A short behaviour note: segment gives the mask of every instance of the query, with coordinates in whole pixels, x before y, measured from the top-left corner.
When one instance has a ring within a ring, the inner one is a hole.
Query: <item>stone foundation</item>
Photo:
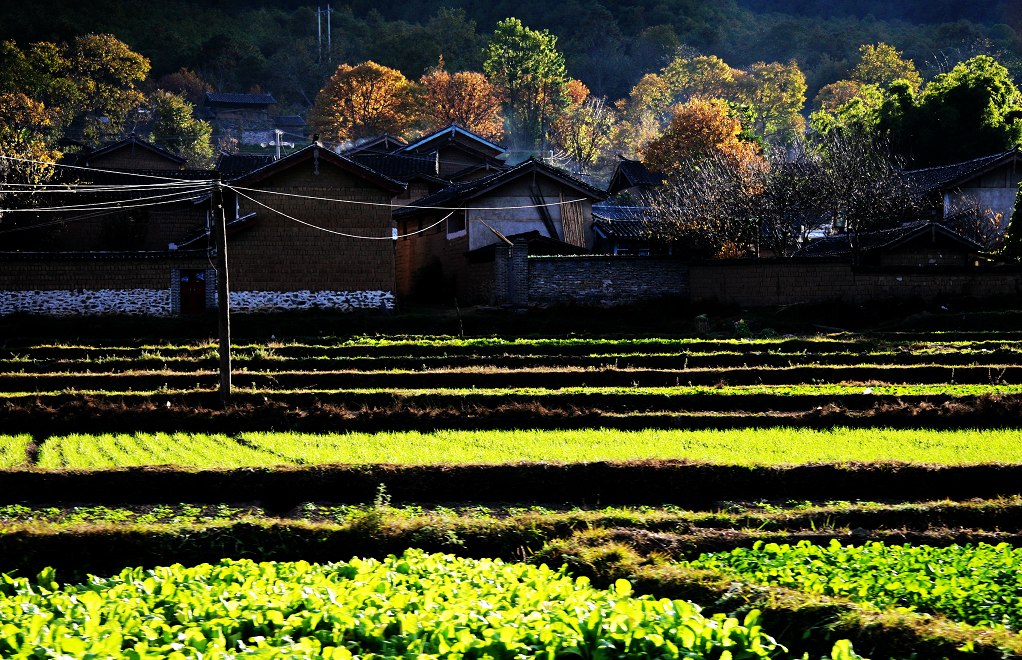
[[[296,310],[325,309],[345,311],[353,311],[359,309],[394,309],[394,293],[383,291],[314,291],[304,290],[287,292],[261,291],[234,291],[230,293],[231,311],[240,313],[289,311]]]
[[[161,316],[170,316],[172,312],[170,290],[136,289],[101,289],[97,290],[44,290],[22,291],[0,291],[0,316],[21,313],[50,316],[67,316],[115,314]]]

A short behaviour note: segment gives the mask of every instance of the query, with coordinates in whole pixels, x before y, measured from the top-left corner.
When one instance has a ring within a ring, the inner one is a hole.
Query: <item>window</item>
[[[465,211],[455,211],[447,218],[447,232],[448,238],[454,238],[466,234],[466,216]]]

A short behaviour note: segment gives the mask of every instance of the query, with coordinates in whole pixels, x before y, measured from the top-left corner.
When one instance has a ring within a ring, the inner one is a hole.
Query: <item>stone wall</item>
[[[683,261],[668,257],[638,257],[603,255],[561,256],[527,256],[527,249],[524,243],[517,243],[513,246],[497,250],[494,272],[496,303],[516,307],[556,305],[615,306],[670,297],[686,297],[688,293],[688,267]]]
[[[284,292],[262,291],[239,291],[230,293],[230,307],[232,312],[277,312],[295,310],[326,309],[345,311],[353,311],[357,309],[375,309],[392,310],[394,306],[394,294],[388,291],[306,291]]]
[[[111,314],[144,315],[162,317],[172,314],[171,292],[169,287],[163,290],[143,289],[54,290],[0,291],[0,316],[19,313],[52,316],[105,315]]]

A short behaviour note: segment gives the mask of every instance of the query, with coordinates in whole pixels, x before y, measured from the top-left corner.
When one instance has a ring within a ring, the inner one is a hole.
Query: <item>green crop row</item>
[[[9,658],[59,657],[198,658],[260,657],[357,658],[635,658],[715,658],[741,659],[785,657],[788,653],[760,628],[756,611],[742,621],[722,615],[702,616],[698,606],[685,601],[633,597],[628,581],[618,580],[610,591],[593,589],[586,578],[573,579],[546,568],[488,560],[468,560],[410,550],[398,557],[333,564],[230,561],[187,568],[177,565],[148,570],[128,569],[109,579],[93,578],[85,584],[60,587],[49,569],[33,581],[2,576],[0,586],[0,653]],[[857,658],[846,640],[835,646],[833,658]]]
[[[38,465],[45,468],[83,468],[96,469],[148,465],[169,465],[207,467],[269,466],[283,462],[271,453],[249,448],[226,436],[214,435],[174,433],[140,434],[106,434],[94,436],[75,434],[44,441],[40,447]]]
[[[769,385],[636,387],[573,387],[555,388],[533,387],[493,388],[399,388],[293,389],[235,388],[236,393],[259,395],[310,395],[336,397],[354,397],[379,395],[401,397],[468,397],[497,398],[518,397],[541,398],[600,396],[686,397],[701,396],[741,397],[763,395],[788,397],[809,396],[848,396],[927,397],[940,396],[956,398],[990,395],[1022,395],[1022,385],[1000,384],[836,384]],[[61,390],[32,392],[24,391],[0,392],[0,398],[55,397],[67,395],[84,396],[174,396],[213,392],[214,387],[198,387],[183,389],[166,387],[142,390],[116,390],[65,388]]]
[[[943,615],[953,620],[984,627],[1004,627],[1017,631],[1022,625],[1022,549],[1003,543],[940,547],[921,545],[887,545],[874,541],[860,546],[846,546],[833,539],[826,548],[803,541],[795,545],[756,542],[752,548],[740,548],[727,553],[705,554],[687,564],[692,567],[719,570],[759,583],[781,586],[872,604],[881,608],[900,608]]]
[[[1022,433],[1018,430],[900,430],[884,428],[819,430],[788,428],[722,430],[660,430],[626,431],[610,429],[562,430],[460,431],[303,434],[287,432],[241,433],[237,437],[184,433],[73,435],[48,437],[40,443],[37,466],[52,469],[73,468],[94,469],[146,465],[171,465],[211,468],[266,466],[278,464],[374,464],[435,465],[504,464],[522,462],[581,463],[593,461],[682,460],[721,465],[781,465],[785,464],[893,462],[951,465],[1022,463]],[[10,466],[24,465],[27,437],[19,436],[21,461],[12,456]]]
[[[10,468],[24,466],[27,462],[27,449],[31,441],[31,437],[27,435],[0,435],[0,468]]]

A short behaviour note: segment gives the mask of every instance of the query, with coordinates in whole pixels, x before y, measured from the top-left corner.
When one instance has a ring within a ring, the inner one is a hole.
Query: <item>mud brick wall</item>
[[[725,261],[694,264],[690,265],[690,296],[693,301],[712,301],[749,306],[768,306],[839,301],[858,303],[881,300],[916,299],[922,300],[955,297],[991,298],[1022,294],[1022,270],[1015,268],[970,269],[946,267],[942,268],[854,267],[845,262],[810,259]]]
[[[684,297],[688,295],[688,266],[682,261],[672,258],[589,255],[585,256],[528,257],[528,305],[561,305],[566,304],[614,306],[667,297]]]
[[[255,212],[256,216],[249,226],[230,236],[228,251],[232,291],[325,291],[342,292],[365,291],[391,292],[395,290],[395,266],[390,203],[393,195],[322,160],[317,164],[310,160],[283,171],[258,184],[258,189],[304,196],[370,202],[381,205],[339,203],[312,199],[246,192],[262,203],[297,219],[332,231],[383,240],[362,240],[325,232],[292,220],[243,198],[238,199],[240,216]]]

